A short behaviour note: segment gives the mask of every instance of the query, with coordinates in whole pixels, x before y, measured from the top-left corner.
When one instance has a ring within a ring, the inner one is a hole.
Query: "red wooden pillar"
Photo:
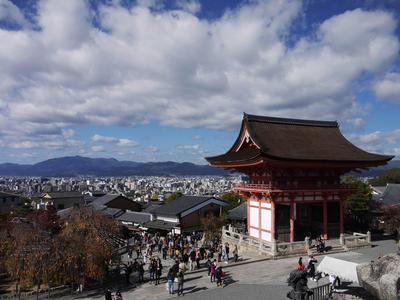
[[[275,221],[275,211],[276,209],[275,202],[273,199],[271,202],[271,241],[275,241],[276,237],[275,232],[276,228]]]
[[[339,203],[340,211],[339,213],[340,217],[339,215],[340,221],[339,219],[340,230],[340,234],[344,233],[344,202],[342,197],[341,196]]]
[[[294,242],[295,237],[294,236],[294,200],[292,197],[290,200],[290,242]]]
[[[324,239],[328,240],[328,215],[327,200],[327,196],[325,193],[323,196],[323,233]]]

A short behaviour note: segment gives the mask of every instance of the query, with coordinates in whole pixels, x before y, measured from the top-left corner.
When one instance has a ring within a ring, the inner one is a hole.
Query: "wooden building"
[[[186,196],[188,195],[177,198],[177,199],[158,207],[151,212],[153,216],[153,220],[145,224],[144,226],[151,230],[171,232],[178,234],[202,230],[201,219],[209,214],[212,214],[216,216],[220,216],[223,207],[226,203],[211,196]]]
[[[61,210],[67,208],[72,207],[76,205],[80,206],[84,205],[84,195],[79,192],[47,192],[40,195],[40,203],[37,203],[37,208],[44,208],[48,205],[53,205],[57,210]]]
[[[101,209],[105,207],[109,208],[118,209],[126,211],[141,211],[142,207],[140,203],[134,201],[129,198],[122,195],[116,194],[107,194],[105,195],[100,197],[96,197],[95,199],[91,201],[90,205],[96,209],[100,208]]]
[[[306,235],[316,235],[323,234],[326,239],[330,236],[336,236],[344,232],[344,210],[346,199],[355,189],[341,183],[340,176],[348,172],[386,164],[393,156],[375,154],[364,151],[351,143],[340,132],[338,123],[334,121],[320,121],[277,118],[244,114],[239,136],[229,151],[222,155],[206,158],[211,166],[238,171],[247,175],[248,181],[235,187],[238,192],[247,199],[248,216],[247,221],[248,232],[251,237],[271,241],[290,241],[303,240]]]

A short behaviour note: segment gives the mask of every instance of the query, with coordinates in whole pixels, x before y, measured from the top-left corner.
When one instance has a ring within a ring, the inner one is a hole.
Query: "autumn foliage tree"
[[[42,284],[49,286],[57,284],[77,284],[82,276],[88,277],[102,281],[107,275],[110,260],[117,254],[115,240],[119,237],[119,228],[116,222],[89,208],[74,208],[68,218],[60,221],[54,211],[37,211],[24,222],[15,223],[0,232],[2,240],[0,247],[1,260],[7,272],[16,282],[16,292],[22,288],[36,286],[38,291]]]
[[[226,224],[226,220],[224,216],[217,217],[210,213],[201,219],[202,229],[203,229],[204,237],[205,242],[213,241],[216,238],[220,239],[222,227]]]
[[[84,275],[101,281],[106,277],[108,270],[108,264],[115,256],[115,239],[120,233],[119,228],[116,222],[93,210],[88,208],[74,209],[69,217],[64,224],[62,229],[57,238],[57,244],[56,255],[63,271],[59,272],[65,276],[64,280],[71,282],[78,282],[80,276]]]

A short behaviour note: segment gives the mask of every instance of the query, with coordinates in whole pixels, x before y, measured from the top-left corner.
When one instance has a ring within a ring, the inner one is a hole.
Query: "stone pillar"
[[[278,252],[277,247],[277,241],[275,240],[273,240],[271,246],[271,252],[272,256],[275,256],[273,257],[277,256]]]
[[[307,235],[305,238],[305,249],[307,252],[308,254],[309,248],[309,238]]]
[[[367,243],[371,244],[371,235],[370,231],[367,231],[367,235],[366,239]]]
[[[342,233],[340,233],[340,239],[339,237],[340,245],[344,246],[345,244],[344,234]]]

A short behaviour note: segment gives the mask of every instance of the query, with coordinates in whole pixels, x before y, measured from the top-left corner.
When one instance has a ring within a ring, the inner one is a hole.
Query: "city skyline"
[[[400,5],[397,1],[301,1],[183,1],[142,0],[134,1],[16,1],[0,0],[0,38],[4,42],[0,54],[0,162],[32,163],[55,157],[78,155],[93,157],[113,157],[120,160],[141,161],[187,161],[205,165],[203,157],[223,153],[236,139],[244,112],[271,116],[339,121],[342,131],[349,140],[368,151],[400,156],[400,126],[398,122],[400,99],[399,19]]]

